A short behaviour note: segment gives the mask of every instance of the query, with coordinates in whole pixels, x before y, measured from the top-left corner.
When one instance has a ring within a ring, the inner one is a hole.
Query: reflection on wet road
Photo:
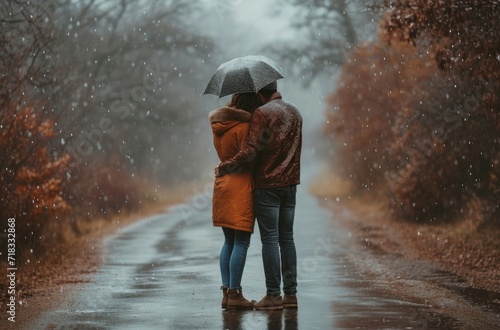
[[[201,194],[186,204],[173,208],[167,213],[154,216],[133,225],[107,239],[105,261],[91,282],[81,287],[74,297],[33,324],[33,329],[271,329],[452,329],[459,325],[455,319],[433,313],[430,306],[400,299],[394,299],[372,285],[373,279],[360,273],[347,256],[354,253],[345,242],[353,239],[350,234],[335,226],[328,211],[322,209],[302,184],[299,190],[295,232],[298,255],[299,309],[267,312],[257,311],[221,311],[220,306],[221,295],[218,256],[223,237],[220,229],[211,226],[210,196]],[[265,293],[263,269],[261,264],[259,235],[257,226],[252,240],[242,284],[245,296],[249,299],[259,300]]]

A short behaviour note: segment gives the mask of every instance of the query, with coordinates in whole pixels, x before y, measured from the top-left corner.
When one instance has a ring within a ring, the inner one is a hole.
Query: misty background
[[[68,224],[75,233],[82,232],[82,224],[137,210],[174,193],[183,183],[200,184],[212,181],[217,158],[213,149],[208,112],[229,102],[229,97],[221,98],[202,94],[212,75],[220,64],[235,57],[253,54],[264,54],[285,66],[285,78],[278,83],[285,100],[298,106],[304,118],[304,169],[318,155],[329,157],[335,153],[330,143],[321,136],[324,121],[325,96],[335,88],[335,79],[348,51],[357,44],[373,36],[374,14],[362,1],[350,2],[341,0],[306,3],[292,0],[275,2],[232,0],[176,1],[87,0],[83,1],[64,0],[36,1],[9,0],[0,4],[2,56],[1,97],[2,114],[1,118],[2,176],[1,216],[5,218],[16,216],[22,236],[19,250],[37,254],[49,238],[64,240],[64,229]]]
[[[394,5],[366,0],[281,0],[272,2],[239,0],[87,1],[62,0],[37,1],[9,0],[0,3],[0,87],[0,184],[0,218],[16,217],[19,224],[20,252],[42,253],[47,242],[63,240],[67,228],[81,236],[83,225],[140,210],[173,195],[186,196],[184,185],[203,185],[213,180],[213,170],[217,162],[207,113],[230,100],[202,94],[209,80],[220,64],[241,55],[264,54],[285,66],[285,78],[277,82],[285,100],[296,105],[304,117],[303,168],[314,162],[327,162],[338,181],[324,180],[326,186],[348,186],[355,190],[327,194],[380,197],[393,215],[415,221],[432,222],[441,218],[454,219],[470,212],[480,214],[480,219],[498,219],[500,188],[500,146],[498,130],[499,59],[499,5],[484,6],[474,0],[461,4],[429,3],[422,9],[397,0]]]

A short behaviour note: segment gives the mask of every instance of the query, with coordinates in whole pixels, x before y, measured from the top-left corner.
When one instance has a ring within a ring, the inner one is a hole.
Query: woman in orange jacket
[[[223,293],[222,308],[233,309],[253,309],[252,303],[243,297],[242,293],[241,280],[244,268],[251,235],[253,231],[255,219],[253,211],[253,199],[252,195],[253,187],[252,173],[248,170],[244,170],[238,173],[215,178],[213,200],[213,224],[222,228],[224,235],[224,243],[220,253],[220,267]],[[228,105],[210,112],[209,119],[213,133],[214,146],[221,161],[227,160],[236,155],[246,140],[248,133],[251,114],[261,103],[256,93],[235,93]]]

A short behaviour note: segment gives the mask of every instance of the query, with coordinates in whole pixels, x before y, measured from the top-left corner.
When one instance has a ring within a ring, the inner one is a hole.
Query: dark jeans
[[[259,189],[254,189],[254,209],[260,232],[262,244],[262,255],[268,295],[280,295],[281,275],[283,278],[283,292],[289,295],[296,294],[297,280],[297,258],[293,235],[293,229],[296,199],[296,185],[283,187]]]
[[[248,247],[250,243],[251,233],[227,228],[222,228],[225,238],[223,246],[220,253],[220,267],[223,287],[227,287],[231,289],[240,290],[242,289],[241,285],[241,281],[246,260]]]

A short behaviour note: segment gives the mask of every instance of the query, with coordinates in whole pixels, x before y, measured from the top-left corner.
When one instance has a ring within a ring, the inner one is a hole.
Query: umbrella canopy
[[[258,55],[249,55],[231,60],[220,65],[211,79],[206,88],[204,94],[212,94],[216,95],[220,98],[224,96],[237,93],[256,92],[265,86],[279,79],[283,78],[282,74],[283,70],[282,66],[276,62],[264,56]]]

